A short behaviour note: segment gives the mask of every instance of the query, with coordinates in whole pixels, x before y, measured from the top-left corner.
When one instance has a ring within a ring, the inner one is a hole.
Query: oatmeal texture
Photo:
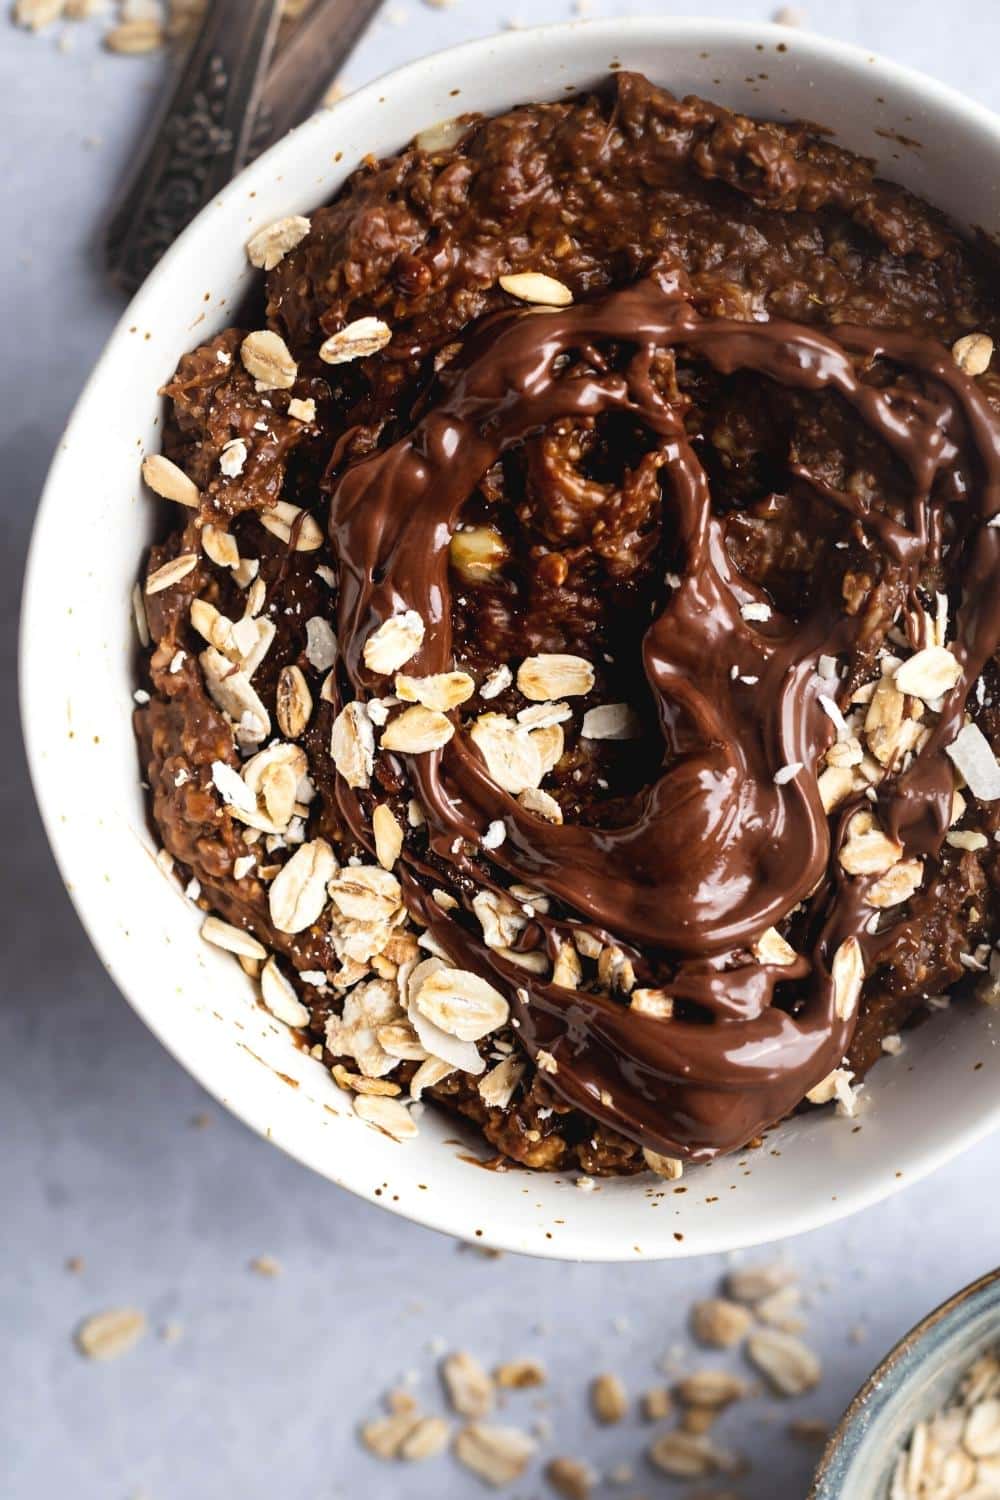
[[[243,322],[184,357],[168,385],[164,455],[143,471],[170,514],[145,571],[142,617],[151,638],[135,720],[154,819],[175,870],[210,917],[204,936],[237,954],[273,1014],[298,1027],[372,1127],[402,1141],[415,1131],[412,1102],[423,1097],[472,1119],[504,1165],[677,1178],[684,1163],[747,1144],[793,1109],[828,1103],[853,1114],[865,1070],[953,990],[995,998],[996,759],[1000,454],[993,261],[929,208],[808,127],[757,123],[620,73],[598,95],[465,120],[385,162],[365,161],[330,207],[259,230],[250,244],[267,291]]]

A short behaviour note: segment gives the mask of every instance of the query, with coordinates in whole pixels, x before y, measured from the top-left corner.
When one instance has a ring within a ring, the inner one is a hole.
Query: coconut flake
[[[641,731],[637,716],[627,703],[610,703],[597,706],[586,711],[583,718],[581,732],[582,738],[609,740],[626,740],[636,738]]]
[[[967,783],[974,796],[983,801],[1000,800],[1000,767],[986,737],[975,724],[971,723],[963,727],[952,744],[946,747],[946,752]]]
[[[214,760],[211,767],[212,781],[222,797],[225,803],[242,811],[256,813],[257,809],[256,797],[238,773],[225,763],[219,760]]]
[[[835,700],[827,695],[821,694],[818,699],[820,707],[837,729],[838,737],[847,737],[849,733],[849,728],[843,714]]]
[[[500,847],[506,837],[506,826],[502,820],[491,821],[482,837],[482,846],[489,850]]]
[[[305,655],[310,664],[318,671],[326,671],[335,664],[338,653],[337,639],[329,623],[321,616],[314,616],[306,622],[307,643],[305,649]]]
[[[489,700],[498,696],[510,686],[513,680],[513,675],[509,665],[501,664],[490,672],[480,687],[480,696],[484,699]]]

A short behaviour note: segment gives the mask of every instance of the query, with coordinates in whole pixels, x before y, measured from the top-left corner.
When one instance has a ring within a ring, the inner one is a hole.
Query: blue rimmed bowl
[[[831,1437],[807,1500],[888,1500],[893,1469],[916,1424],[948,1403],[966,1369],[986,1350],[1000,1346],[1000,1269],[990,1272],[943,1303],[914,1327],[893,1349],[857,1393]]]

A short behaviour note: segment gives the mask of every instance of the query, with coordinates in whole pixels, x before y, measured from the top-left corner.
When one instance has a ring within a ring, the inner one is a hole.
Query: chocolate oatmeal
[[[401,1139],[416,1132],[420,1098],[470,1118],[504,1162],[590,1174],[663,1173],[744,1145],[794,1110],[832,1102],[850,1114],[865,1070],[951,992],[1000,996],[996,899],[1000,727],[995,656],[1000,634],[1000,385],[990,366],[998,319],[994,260],[933,210],[810,127],[756,122],[620,73],[599,94],[436,126],[390,161],[366,160],[330,206],[265,227],[247,247],[265,293],[243,322],[183,358],[168,385],[164,450],[143,465],[149,487],[173,503],[167,537],[152,549],[138,610],[150,638],[136,723],[153,816],[174,867],[206,914],[204,936],[237,955],[274,1015],[302,1032],[366,1121]]]

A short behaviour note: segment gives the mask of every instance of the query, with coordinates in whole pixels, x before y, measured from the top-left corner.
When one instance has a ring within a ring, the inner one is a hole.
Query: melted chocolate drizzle
[[[959,516],[948,561],[965,585],[953,649],[964,670],[924,748],[880,789],[881,818],[910,853],[936,858],[949,822],[953,777],[944,749],[961,727],[967,693],[1000,639],[1000,532],[984,524],[1000,509],[1000,424],[981,394],[941,346],[905,334],[843,326],[830,333],[783,321],[752,323],[705,319],[663,278],[564,309],[517,310],[494,315],[472,330],[408,435],[346,471],[334,485],[329,531],[340,568],[339,623],[346,691],[364,699],[386,690],[362,664],[363,641],[389,615],[414,608],[426,623],[425,639],[408,672],[428,675],[453,668],[447,547],[466,499],[501,453],[560,418],[632,412],[655,438],[666,507],[682,560],[680,582],[646,632],[641,652],[663,739],[662,773],[637,797],[635,817],[623,828],[553,825],[527,811],[496,785],[461,727],[445,749],[410,758],[406,770],[424,808],[435,871],[404,850],[401,876],[410,910],[455,962],[482,974],[509,995],[526,1049],[551,1053],[558,1067],[547,1079],[561,1097],[658,1152],[698,1159],[738,1147],[793,1109],[844,1057],[857,1018],[837,1016],[830,965],[840,944],[855,936],[869,969],[893,928],[868,933],[867,879],[845,879],[835,855],[854,802],[830,824],[817,788],[817,764],[835,732],[818,699],[830,686],[817,676],[818,657],[850,651],[860,625],[834,598],[811,599],[805,617],[744,618],[744,606],[772,603],[734,564],[680,412],[667,402],[649,374],[656,351],[675,348],[725,374],[746,369],[787,387],[835,391],[896,456],[911,479],[908,514],[876,510],[799,469],[794,480],[850,515],[869,541],[904,569],[913,602],[922,567],[940,559],[942,506]],[[468,888],[504,889],[505,880],[528,883],[555,901],[557,915],[534,918],[551,956],[576,923],[638,957],[651,950],[670,959],[674,977],[662,986],[681,1004],[671,1020],[642,1015],[615,998],[556,987],[485,946],[469,914]],[[786,968],[755,961],[749,946],[802,902],[810,915],[811,951]],[[566,373],[563,355],[608,345],[629,353],[619,373]],[[340,806],[357,837],[371,847],[370,824],[359,796],[338,783]],[[443,866],[453,870],[459,910],[444,913],[429,896]],[[862,377],[877,359],[908,372],[907,384],[869,384]],[[793,1011],[775,1002],[778,983],[809,978]],[[498,818],[507,838],[486,857],[481,836]],[[801,765],[791,779],[775,782],[777,770]]]

